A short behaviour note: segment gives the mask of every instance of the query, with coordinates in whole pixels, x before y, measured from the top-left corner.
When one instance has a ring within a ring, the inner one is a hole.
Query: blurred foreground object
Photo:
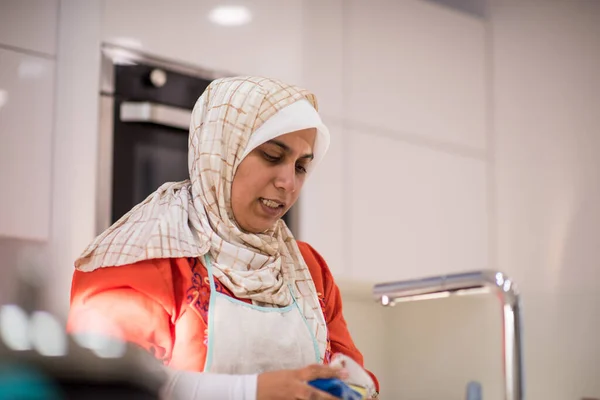
[[[0,308],[0,399],[22,400],[37,399],[61,400],[66,399],[105,399],[109,397],[113,400],[125,399],[140,400],[159,399],[159,391],[166,379],[161,363],[139,347],[116,340],[94,335],[67,335],[59,322],[50,314],[38,311],[29,315],[16,305],[5,305]]]

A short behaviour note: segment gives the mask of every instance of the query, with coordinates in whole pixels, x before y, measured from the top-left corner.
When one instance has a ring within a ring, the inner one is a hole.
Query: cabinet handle
[[[120,119],[124,122],[145,122],[187,130],[189,129],[191,115],[191,111],[181,108],[148,102],[122,102],[120,109]]]

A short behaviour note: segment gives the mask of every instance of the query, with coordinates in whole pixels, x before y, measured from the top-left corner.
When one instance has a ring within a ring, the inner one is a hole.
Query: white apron
[[[204,372],[232,374],[257,374],[268,371],[287,369],[296,369],[320,362],[320,354],[318,344],[296,302],[292,292],[293,303],[283,308],[261,307],[243,302],[216,291],[212,269],[212,265],[208,255],[204,255],[204,261],[210,282],[210,294],[208,318],[208,338],[206,359]],[[288,289],[292,291],[292,286],[288,283]]]

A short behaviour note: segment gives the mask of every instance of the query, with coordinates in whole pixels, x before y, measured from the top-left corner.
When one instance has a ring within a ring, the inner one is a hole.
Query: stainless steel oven
[[[180,181],[188,178],[188,128],[193,105],[211,81],[226,74],[170,61],[111,45],[102,45],[102,58],[100,104],[100,124],[97,214],[96,224],[98,233],[107,228],[134,206],[142,201],[162,184],[171,181]],[[294,232],[295,211],[290,210],[283,219]]]

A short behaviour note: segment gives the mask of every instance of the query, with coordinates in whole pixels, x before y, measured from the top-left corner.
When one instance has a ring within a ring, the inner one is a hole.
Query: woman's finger
[[[347,373],[344,369],[334,368],[326,365],[322,365],[314,364],[316,365],[311,365],[301,370],[300,371],[300,379],[304,381],[309,381],[317,379],[338,378],[344,379],[347,375]]]

